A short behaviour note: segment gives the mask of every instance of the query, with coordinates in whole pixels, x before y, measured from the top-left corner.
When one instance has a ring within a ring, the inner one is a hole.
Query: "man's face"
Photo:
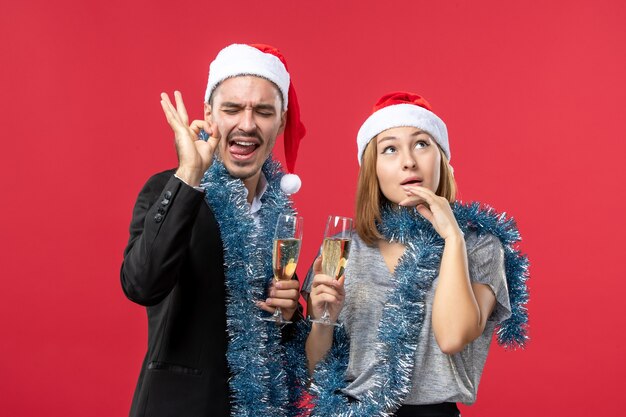
[[[214,122],[222,135],[218,147],[219,155],[229,173],[234,177],[244,180],[258,175],[263,164],[272,150],[278,135],[284,130],[285,122],[285,114],[282,110],[280,93],[277,87],[268,80],[254,76],[238,76],[224,80],[212,94],[212,104],[205,104],[205,120]]]

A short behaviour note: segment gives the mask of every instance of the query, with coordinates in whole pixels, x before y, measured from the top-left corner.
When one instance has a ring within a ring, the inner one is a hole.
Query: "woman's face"
[[[419,185],[436,192],[440,179],[440,170],[441,156],[437,143],[425,132],[415,127],[399,127],[385,130],[375,138],[377,150],[376,172],[379,186],[383,194],[390,202],[397,204],[407,197],[402,185]]]

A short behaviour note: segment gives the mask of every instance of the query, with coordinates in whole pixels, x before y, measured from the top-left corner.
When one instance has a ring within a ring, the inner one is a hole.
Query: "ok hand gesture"
[[[161,93],[161,104],[168,122],[175,134],[175,145],[180,166],[175,174],[190,186],[198,186],[202,177],[212,162],[214,153],[220,140],[220,134],[215,123],[209,123],[203,120],[195,120],[190,124],[187,112],[180,91],[174,91],[176,106],[172,104],[167,93]],[[201,129],[211,136],[206,142],[198,138]]]

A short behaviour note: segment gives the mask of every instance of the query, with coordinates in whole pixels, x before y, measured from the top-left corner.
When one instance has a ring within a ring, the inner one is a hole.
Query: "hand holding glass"
[[[280,215],[277,221],[274,237],[273,248],[273,269],[275,281],[286,280],[291,280],[295,272],[299,256],[301,245],[303,226],[303,218],[295,215]],[[280,307],[276,307],[274,314],[270,317],[263,319],[267,321],[274,321],[280,324],[287,324],[292,322],[284,319]]]
[[[352,218],[336,216],[329,216],[324,235],[324,240],[322,248],[322,273],[338,280],[344,275],[349,253],[352,237]],[[339,325],[331,320],[327,305],[326,304],[323,313],[321,317],[317,319],[310,319],[311,322],[327,325]]]

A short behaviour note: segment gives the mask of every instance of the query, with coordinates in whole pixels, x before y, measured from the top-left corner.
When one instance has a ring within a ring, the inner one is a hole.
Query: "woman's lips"
[[[408,178],[401,182],[401,185],[421,185],[422,181],[421,179],[415,178]]]

